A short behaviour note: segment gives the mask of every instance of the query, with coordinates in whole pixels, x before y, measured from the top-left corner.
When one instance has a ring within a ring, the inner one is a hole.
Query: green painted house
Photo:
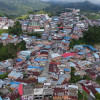
[[[31,22],[30,21],[29,26],[40,26],[40,24],[36,22]]]

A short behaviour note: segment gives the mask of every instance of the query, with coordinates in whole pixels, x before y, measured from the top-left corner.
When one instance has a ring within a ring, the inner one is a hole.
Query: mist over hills
[[[40,0],[0,0],[0,16],[9,16],[13,17],[20,16],[29,12],[29,11],[40,10],[44,9],[45,10],[48,12],[55,12],[53,13],[57,12],[61,12],[59,11],[63,10],[68,7],[69,8],[80,8],[81,10],[90,11],[95,11],[93,12],[98,11],[100,11],[100,5],[94,4],[90,2],[87,1],[83,2],[60,2],[62,1],[57,2],[53,0],[52,0],[48,2],[44,2]]]
[[[96,4],[94,4],[88,1],[80,2],[52,2],[54,1],[50,2],[50,1],[46,3],[49,3],[49,8],[48,6],[45,10],[48,12],[51,12],[53,16],[54,15],[59,15],[59,13],[64,12],[66,8],[72,8],[81,9],[81,11],[92,12],[96,12],[100,11],[100,6]]]
[[[78,9],[89,11],[89,10],[92,11],[100,11],[100,5],[99,4],[95,4],[91,2],[87,1],[81,2],[69,2],[65,1],[67,2],[57,1],[58,2],[54,1],[50,0],[52,1],[48,1],[46,2],[52,5],[56,5],[57,5],[70,8],[80,8]],[[55,7],[56,6],[54,6],[54,7]]]

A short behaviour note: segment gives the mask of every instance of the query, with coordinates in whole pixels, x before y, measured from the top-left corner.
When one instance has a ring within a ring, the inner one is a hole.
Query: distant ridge
[[[41,0],[0,0],[0,16],[16,17],[19,16],[26,14],[30,11],[38,10],[42,10],[42,9],[47,11],[48,12],[54,12],[52,13],[58,12],[58,14],[63,10],[68,7],[69,8],[78,8],[82,10],[89,11],[95,11],[93,12],[98,11],[100,11],[100,5],[94,4],[88,1],[82,2],[74,2],[76,3],[70,2],[60,2],[62,1],[58,2],[54,2],[54,0],[48,2],[44,2]]]

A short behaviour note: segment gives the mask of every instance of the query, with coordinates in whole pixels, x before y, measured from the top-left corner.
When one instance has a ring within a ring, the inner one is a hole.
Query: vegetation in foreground
[[[76,70],[75,69],[74,67],[71,67],[71,78],[69,82],[72,83],[74,83],[82,79],[81,78],[78,74],[77,76],[74,74]]]
[[[100,13],[97,13],[87,12],[82,13],[86,15],[85,16],[89,19],[95,20],[100,19]]]
[[[8,33],[14,35],[16,35],[20,36],[22,33],[23,35],[23,33],[20,22],[18,21],[15,22],[13,27],[9,27],[8,29]]]
[[[36,38],[41,38],[42,34],[37,32],[31,32],[33,33],[29,33],[28,36],[36,36]]]
[[[92,79],[89,75],[85,75],[82,77],[79,75],[75,75],[76,70],[75,69],[74,67],[71,67],[71,79],[69,81],[70,83],[74,83],[77,82],[81,80],[92,80]]]
[[[78,100],[83,100],[83,93],[81,93],[78,89]]]
[[[5,59],[15,58],[17,56],[17,52],[21,51],[22,50],[26,50],[26,43],[23,41],[15,45],[13,44],[8,44],[5,46],[4,47],[2,43],[0,43],[0,61],[7,60]]]
[[[97,76],[96,81],[100,86],[100,77],[98,77]]]
[[[100,93],[97,93],[95,94],[96,100],[100,100]]]
[[[74,45],[85,44],[92,45],[100,43],[100,26],[93,26],[95,27],[89,26],[88,31],[84,31],[83,34],[83,38],[78,39],[80,40],[72,39],[72,40],[70,44],[70,48],[73,48]]]
[[[0,75],[0,79],[4,79],[8,77],[8,73],[3,73],[5,74]]]

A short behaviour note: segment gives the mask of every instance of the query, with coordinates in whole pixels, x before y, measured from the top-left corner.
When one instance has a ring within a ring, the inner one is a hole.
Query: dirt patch
[[[100,50],[100,44],[96,44],[95,46],[94,44],[94,48],[98,50]]]

